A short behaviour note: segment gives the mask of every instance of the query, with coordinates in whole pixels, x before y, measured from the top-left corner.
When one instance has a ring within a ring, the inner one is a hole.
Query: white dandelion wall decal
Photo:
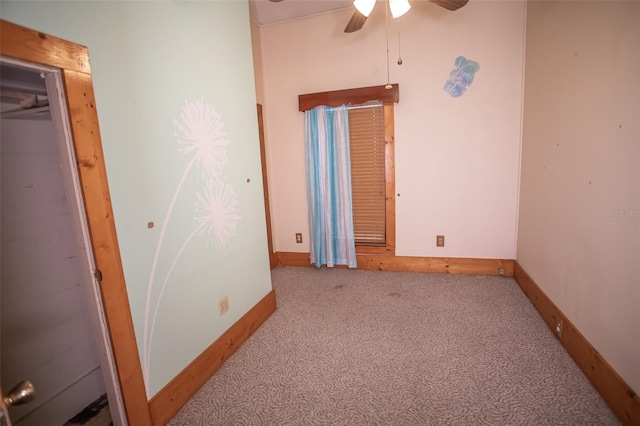
[[[238,201],[237,196],[232,186],[222,181],[212,181],[205,189],[203,195],[197,194],[198,201],[197,210],[202,215],[196,218],[201,227],[200,234],[206,232],[208,236],[208,243],[218,250],[224,247],[235,234],[236,230],[236,224],[240,218],[237,213],[237,209]]]
[[[182,122],[175,120],[174,124],[177,129],[176,135],[179,143],[186,146],[178,150],[185,154],[193,154],[201,175],[208,179],[216,178],[220,175],[223,168],[227,163],[226,147],[229,143],[223,130],[224,126],[219,115],[212,106],[201,101],[185,102],[181,115]]]
[[[151,343],[160,301],[170,277],[181,255],[194,236],[207,233],[206,246],[211,245],[217,250],[223,249],[235,234],[237,222],[240,218],[237,213],[238,198],[231,185],[222,181],[222,172],[228,161],[226,148],[230,143],[227,139],[221,117],[211,105],[200,101],[186,101],[182,108],[181,121],[174,120],[178,142],[182,146],[178,151],[186,155],[192,155],[178,184],[170,203],[161,229],[152,264],[148,284],[145,307],[142,362],[143,372],[147,393],[149,393],[149,378]],[[198,171],[198,177],[204,178],[205,187],[202,194],[197,193],[196,211],[201,215],[196,217],[197,225],[195,230],[189,235],[174,259],[163,281],[151,316],[151,306],[156,270],[167,228],[179,194],[187,177],[194,165]]]

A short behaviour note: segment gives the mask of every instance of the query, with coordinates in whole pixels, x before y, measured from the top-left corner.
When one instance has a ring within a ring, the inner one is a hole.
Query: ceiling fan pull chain
[[[398,58],[397,63],[398,65],[402,65],[403,61],[401,55],[401,30],[400,17],[398,17]]]
[[[386,51],[387,73],[387,83],[385,87],[385,89],[391,89],[392,87],[390,83],[389,59],[389,10],[387,6],[385,9],[385,13],[386,35]]]

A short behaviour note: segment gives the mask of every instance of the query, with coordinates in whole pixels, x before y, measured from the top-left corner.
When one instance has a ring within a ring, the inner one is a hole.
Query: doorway
[[[104,321],[101,325],[109,333],[104,333],[103,340],[111,345],[111,352],[105,351],[106,356],[113,355],[111,372],[112,382],[118,382],[127,424],[145,426],[153,424],[144,384],[120,255],[104,161],[94,93],[88,49],[84,46],[68,41],[0,19],[0,56],[59,71],[58,81],[67,101],[60,108],[68,112],[72,148],[67,152],[75,152],[76,162],[71,170],[76,170],[82,191],[90,243],[86,250],[94,255],[95,271],[102,303]]]
[[[125,424],[124,413],[104,328],[99,292],[92,274],[95,267],[91,253],[82,199],[79,189],[69,137],[64,97],[62,92],[59,71],[2,57],[0,64],[2,97],[1,174],[1,237],[2,273],[0,283],[1,304],[0,311],[1,342],[0,375],[5,390],[24,379],[31,380],[36,388],[36,400],[28,404],[11,408],[12,421],[18,426],[49,424],[61,425],[104,394],[108,394],[114,425]]]

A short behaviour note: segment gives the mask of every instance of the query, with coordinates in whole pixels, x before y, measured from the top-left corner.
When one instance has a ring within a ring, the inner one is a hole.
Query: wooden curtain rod
[[[371,101],[379,101],[385,103],[399,102],[399,84],[393,84],[391,89],[385,89],[385,85],[361,88],[341,90],[299,95],[299,111],[306,111],[320,105],[325,105],[334,107],[346,104],[359,104]]]

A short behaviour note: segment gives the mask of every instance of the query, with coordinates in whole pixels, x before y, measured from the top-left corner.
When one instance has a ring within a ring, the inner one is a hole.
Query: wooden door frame
[[[258,103],[257,106],[258,126],[260,147],[261,163],[263,183],[263,188],[265,208],[265,213],[267,236],[268,249],[269,253],[270,268],[273,269],[277,264],[276,254],[274,253],[271,221],[270,204],[268,185],[266,147],[264,129],[264,124],[263,105]]]
[[[69,121],[72,135],[77,167],[86,213],[96,267],[101,273],[100,289],[105,317],[127,420],[130,425],[152,425],[151,414],[145,388],[121,260],[109,192],[94,95],[88,51],[86,47],[26,28],[0,19],[0,55],[41,65],[60,69],[62,81],[65,89]]]

